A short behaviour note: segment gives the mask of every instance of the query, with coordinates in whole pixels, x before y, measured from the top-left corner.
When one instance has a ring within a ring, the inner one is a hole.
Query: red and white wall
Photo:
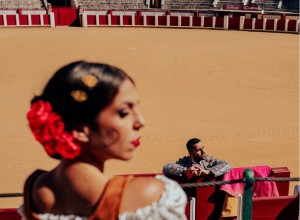
[[[65,8],[53,7],[49,13],[45,10],[0,10],[0,27],[20,27],[43,26],[49,27],[62,26],[80,26],[84,27],[101,26],[138,26],[161,27],[195,28],[204,28],[230,30],[242,30],[265,31],[299,33],[300,27],[300,20],[293,20],[278,18],[263,17],[262,19],[251,18],[246,18],[245,16],[235,17],[223,16],[225,17],[217,17],[212,15],[208,16],[205,14],[197,12],[183,12],[161,11],[144,11],[140,10],[132,11],[114,11],[110,10],[106,11],[84,11],[74,8]]]
[[[214,16],[208,17],[192,12],[172,12],[168,11],[162,12],[136,11],[84,11],[81,15],[81,22],[83,27],[100,26],[138,26],[161,27],[175,27],[198,28],[208,28],[229,30],[227,29],[244,30],[269,31],[292,32],[299,33],[300,20],[278,19],[269,19],[265,18],[261,19],[246,19],[245,16],[235,17],[223,16],[225,17],[216,17]]]
[[[55,27],[54,14],[53,12],[47,13],[46,10],[22,10],[18,9],[20,10],[0,10],[0,27],[15,27],[22,26],[20,27],[29,26],[44,26]]]

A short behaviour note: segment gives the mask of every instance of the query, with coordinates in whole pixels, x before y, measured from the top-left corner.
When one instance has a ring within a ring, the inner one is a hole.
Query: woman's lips
[[[140,139],[139,138],[131,142],[134,146],[134,147],[138,147],[140,144]]]

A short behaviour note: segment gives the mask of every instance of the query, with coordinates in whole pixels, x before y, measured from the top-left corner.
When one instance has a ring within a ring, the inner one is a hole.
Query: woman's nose
[[[139,112],[137,112],[136,115],[136,117],[134,125],[134,129],[138,130],[144,126],[145,126],[145,119],[143,115]]]

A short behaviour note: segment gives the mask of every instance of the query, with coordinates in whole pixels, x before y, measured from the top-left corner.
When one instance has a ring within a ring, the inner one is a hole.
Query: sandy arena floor
[[[268,165],[272,167],[285,166],[289,167],[292,177],[299,177],[299,171],[299,35],[293,34],[207,30],[195,29],[129,28],[72,28],[63,27],[54,29],[46,28],[0,28],[1,61],[0,72],[0,115],[1,119],[0,130],[0,193],[10,193],[21,192],[25,178],[36,168],[50,169],[56,165],[57,161],[48,158],[39,144],[35,142],[28,128],[25,116],[29,107],[29,101],[35,94],[39,94],[48,78],[61,66],[75,60],[99,61],[117,65],[129,73],[135,79],[141,98],[141,109],[147,120],[141,147],[137,149],[135,158],[129,162],[110,161],[106,166],[106,174],[145,173],[160,172],[163,164],[177,159],[186,154],[185,143],[190,137],[200,137],[204,142],[208,152],[215,156],[229,161],[233,167],[242,166]],[[22,202],[22,198],[1,198],[0,207],[16,207]]]

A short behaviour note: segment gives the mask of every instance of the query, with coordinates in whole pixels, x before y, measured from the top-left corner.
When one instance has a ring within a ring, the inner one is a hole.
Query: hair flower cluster
[[[73,159],[79,155],[81,149],[79,145],[74,142],[74,137],[68,132],[64,130],[65,125],[61,118],[61,116],[56,113],[52,111],[52,107],[50,103],[40,100],[33,103],[27,115],[27,118],[29,122],[29,125],[34,135],[35,139],[43,145],[45,150],[49,156],[59,155],[64,158]]]

